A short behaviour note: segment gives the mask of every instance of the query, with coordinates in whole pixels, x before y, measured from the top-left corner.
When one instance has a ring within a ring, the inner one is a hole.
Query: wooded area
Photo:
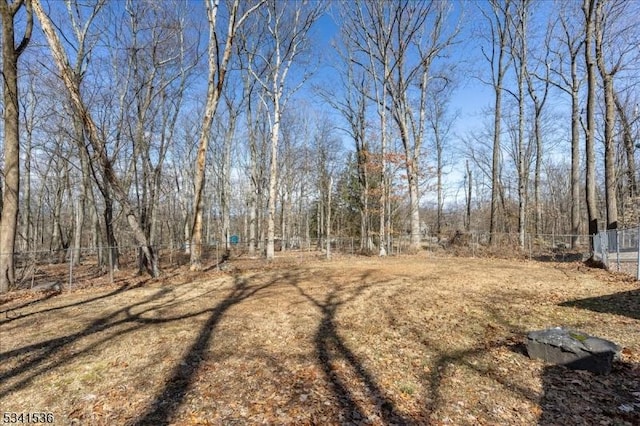
[[[236,246],[271,260],[277,251],[304,247],[312,240],[329,255],[333,239],[354,238],[358,252],[383,256],[393,251],[394,239],[409,238],[411,251],[421,250],[426,240],[439,240],[456,231],[488,232],[494,245],[501,234],[514,234],[522,250],[527,236],[569,235],[574,249],[579,236],[638,223],[636,145],[639,141],[637,70],[640,63],[640,3],[618,0],[536,2],[531,0],[449,1],[359,1],[209,0],[200,1],[0,0],[3,92],[2,153],[0,164],[0,293],[16,286],[19,261],[47,253],[76,266],[85,260],[118,268],[119,247],[137,247],[139,270],[156,277],[162,274],[157,253],[161,246],[188,252],[192,270],[202,269],[202,248],[214,245],[227,252]],[[470,98],[488,92],[481,116],[470,126],[460,114],[460,99]]]

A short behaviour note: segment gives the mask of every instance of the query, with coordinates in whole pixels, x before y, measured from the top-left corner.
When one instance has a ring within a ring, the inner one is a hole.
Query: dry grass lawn
[[[52,412],[58,425],[324,424],[443,424],[468,425],[539,424],[640,425],[640,292],[636,282],[576,263],[541,263],[533,261],[445,257],[423,254],[388,258],[341,257],[331,261],[282,257],[269,265],[259,260],[240,258],[229,261],[224,272],[212,268],[200,274],[188,272],[186,267],[170,270],[159,281],[133,277],[131,272],[120,272],[114,285],[98,280],[91,287],[55,294],[20,294],[0,299],[0,412]],[[523,352],[523,337],[527,331],[560,324],[613,340],[624,347],[623,358],[608,376],[598,376],[530,360]]]

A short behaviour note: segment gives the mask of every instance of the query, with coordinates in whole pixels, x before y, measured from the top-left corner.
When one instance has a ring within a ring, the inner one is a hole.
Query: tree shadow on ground
[[[21,360],[13,368],[5,369],[0,368],[0,398],[29,386],[37,377],[52,370],[60,368],[76,359],[101,348],[117,337],[121,337],[153,324],[168,323],[196,317],[213,310],[205,309],[173,317],[145,317],[173,303],[171,299],[165,303],[157,304],[158,300],[170,296],[174,289],[164,287],[156,290],[151,294],[138,302],[129,304],[96,319],[92,321],[82,329],[76,332],[41,341],[0,353],[0,367],[8,362],[17,359]],[[49,309],[34,312],[33,315],[56,310],[62,310],[115,296],[129,288],[121,287],[107,294],[82,301]],[[77,349],[72,347],[85,339],[95,335],[102,337]],[[11,379],[18,379],[12,383],[6,383]],[[200,295],[206,297],[210,292]],[[32,314],[25,314],[21,319]],[[134,308],[137,312],[133,313]]]
[[[215,329],[230,308],[253,296],[260,291],[269,287],[275,283],[275,279],[261,285],[250,285],[247,279],[235,275],[233,289],[225,298],[209,310],[210,314],[206,322],[201,326],[199,334],[182,359],[174,368],[161,392],[157,394],[145,413],[141,414],[132,424],[137,425],[167,425],[172,423],[172,419],[177,410],[183,402],[188,391],[195,379],[197,373],[204,360],[211,344]]]
[[[519,384],[516,378],[512,377],[506,370],[501,368],[497,363],[492,362],[485,365],[474,361],[474,358],[502,348],[506,348],[516,353],[520,353],[518,349],[518,337],[513,336],[490,341],[482,342],[468,349],[454,351],[438,350],[439,353],[428,375],[423,376],[424,387],[429,390],[429,397],[425,405],[424,417],[430,419],[433,414],[437,412],[444,402],[442,398],[441,386],[444,378],[454,368],[465,368],[485,378],[531,402],[537,402],[538,396],[535,391]],[[432,348],[438,348],[437,343],[423,339],[423,345]]]
[[[640,290],[632,290],[630,291],[620,292],[603,296],[580,299],[564,302],[559,305],[565,307],[572,307],[589,310],[602,313],[609,313],[628,317],[634,319],[640,320]]]
[[[142,282],[135,285],[123,285],[108,293],[101,295],[89,298],[76,302],[33,311],[26,313],[20,313],[21,310],[34,306],[61,294],[57,292],[51,292],[45,296],[35,300],[29,301],[19,305],[8,308],[0,312],[0,315],[5,313],[5,318],[0,318],[0,325],[19,319],[23,318],[66,309],[91,303],[103,299],[107,299],[128,290],[142,286],[145,282]]]
[[[562,366],[546,366],[542,375],[543,387],[543,395],[539,403],[542,411],[538,421],[539,425],[543,426],[577,424],[592,425],[604,424],[611,425],[640,425],[640,370],[637,365],[620,362],[616,362],[611,373],[607,375],[597,375],[586,371],[572,370]]]
[[[369,371],[340,335],[336,317],[338,311],[360,296],[368,286],[364,285],[349,293],[342,292],[336,284],[323,298],[311,296],[301,286],[294,285],[299,293],[318,309],[322,315],[314,339],[316,357],[339,407],[340,413],[337,421],[341,424],[365,424],[372,421],[379,424],[413,425],[440,424],[437,414],[446,402],[443,395],[442,388],[446,376],[457,368],[465,368],[507,389],[534,404],[538,402],[540,396],[536,391],[520,384],[508,371],[490,362],[484,365],[476,362],[477,357],[505,348],[524,356],[521,346],[522,333],[514,331],[514,327],[505,319],[503,324],[510,329],[505,335],[481,340],[471,347],[460,350],[450,350],[445,342],[432,340],[424,335],[417,327],[411,333],[424,347],[426,352],[435,353],[435,357],[430,365],[429,371],[420,376],[426,394],[420,411],[415,413],[405,413],[400,410],[390,393],[378,384],[374,372]],[[367,417],[364,407],[371,405],[375,407],[374,413],[377,418]],[[381,322],[380,327],[387,326]]]
[[[6,387],[0,387],[0,399],[12,392],[25,388],[38,376],[52,369],[58,368],[68,363],[72,360],[99,347],[117,336],[122,335],[140,328],[145,324],[134,324],[130,327],[113,335],[107,336],[79,350],[74,352],[72,356],[55,356],[60,354],[67,348],[82,339],[97,333],[104,332],[129,322],[127,318],[118,320],[115,319],[130,309],[153,301],[163,296],[166,290],[160,289],[147,298],[137,303],[129,305],[110,314],[93,321],[83,329],[77,332],[45,340],[15,349],[0,353],[0,365],[13,359],[24,359],[13,368],[4,371],[0,370],[0,383],[24,375],[20,380]],[[112,296],[113,292],[101,297]]]
[[[15,318],[20,316],[19,312],[20,310],[46,301],[54,297],[60,293],[56,291],[48,291],[50,292],[42,293],[38,298],[16,305],[8,307],[0,311],[0,324],[3,320],[2,317],[4,313],[4,315],[6,320],[12,320]],[[0,303],[0,307],[1,305],[4,303]]]
[[[314,338],[314,343],[317,360],[331,388],[334,397],[340,407],[339,420],[341,424],[359,424],[370,420],[358,402],[368,402],[376,407],[376,414],[386,424],[394,424],[401,425],[416,424],[411,419],[398,411],[393,401],[376,382],[375,376],[365,368],[363,364],[358,358],[348,347],[338,333],[338,327],[336,323],[336,314],[339,308],[344,306],[361,295],[368,285],[362,285],[358,287],[350,295],[342,295],[335,284],[331,290],[322,300],[315,298],[295,283],[292,283],[299,293],[320,311],[322,317],[318,325]],[[358,388],[365,391],[360,393],[344,374],[335,367],[341,360],[350,372],[354,373],[358,383]],[[366,281],[366,275],[359,280]]]

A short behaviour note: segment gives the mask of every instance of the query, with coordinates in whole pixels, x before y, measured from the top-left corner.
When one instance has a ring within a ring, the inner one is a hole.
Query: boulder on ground
[[[556,327],[543,330],[533,331],[527,335],[526,347],[530,358],[541,359],[548,363],[564,365],[570,369],[586,370],[600,374],[607,374],[611,371],[614,358],[618,357],[622,348],[610,341],[579,332],[560,327]]]

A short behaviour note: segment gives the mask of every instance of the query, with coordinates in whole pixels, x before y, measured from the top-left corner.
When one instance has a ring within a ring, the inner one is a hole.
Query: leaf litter
[[[195,274],[178,267],[157,280],[146,280],[122,270],[114,286],[104,279],[53,296],[23,293],[0,298],[0,406],[4,412],[53,412],[57,424],[125,425],[144,424],[202,425],[235,424],[421,424],[443,425],[548,424],[640,425],[640,313],[640,294],[636,281],[572,263],[449,257],[430,254],[384,258],[337,257],[330,261],[308,256],[302,259],[291,253],[271,263],[245,257],[231,258],[228,268]],[[610,376],[598,376],[528,359],[522,342],[527,330],[563,325],[618,342],[624,349]]]

